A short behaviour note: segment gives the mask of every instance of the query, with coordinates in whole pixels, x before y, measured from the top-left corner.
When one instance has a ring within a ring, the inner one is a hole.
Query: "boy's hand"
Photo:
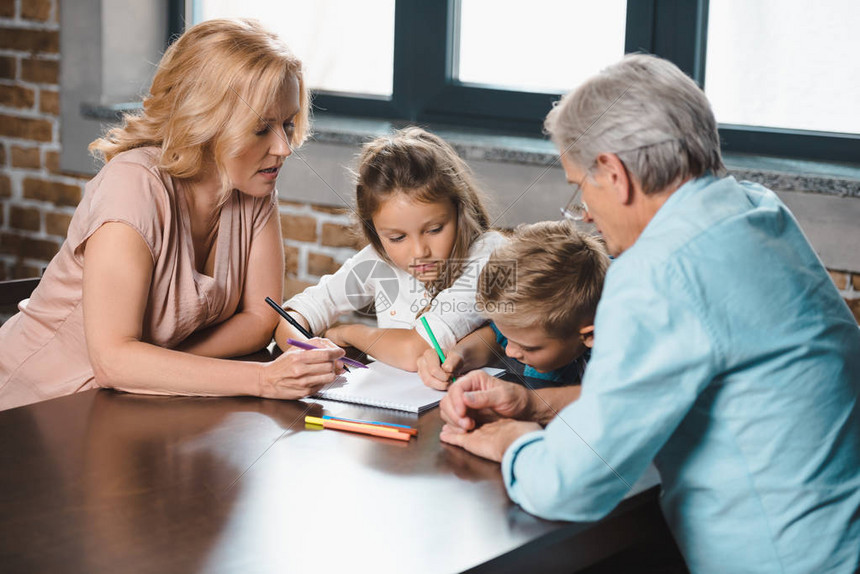
[[[531,412],[528,389],[520,385],[496,379],[480,369],[469,373],[450,386],[448,393],[440,402],[440,415],[449,427],[449,432],[464,432],[472,430],[481,423],[504,417],[528,420]]]
[[[440,364],[440,360],[435,350],[429,348],[417,361],[417,370],[424,384],[432,388],[439,390],[447,390],[451,384],[454,374],[462,368],[464,361],[462,354],[456,350],[452,350],[448,352],[445,362]]]

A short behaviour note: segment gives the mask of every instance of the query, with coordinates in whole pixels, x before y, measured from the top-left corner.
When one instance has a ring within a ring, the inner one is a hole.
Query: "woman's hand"
[[[452,382],[454,373],[459,372],[462,368],[464,364],[464,357],[458,350],[454,349],[448,352],[445,362],[440,364],[440,360],[436,351],[432,349],[427,349],[417,360],[417,371],[425,385],[432,388],[443,391],[447,390]]]
[[[289,399],[297,399],[310,396],[332,382],[342,369],[337,360],[344,355],[344,350],[337,347],[332,348],[322,339],[315,338],[308,342],[320,348],[313,350],[304,350],[293,347],[274,360],[262,366],[259,384],[259,395],[266,398]]]
[[[334,342],[326,338],[315,337],[307,341],[308,343],[314,345],[315,347],[339,350],[344,350]],[[336,361],[336,375],[344,374],[345,370],[343,363],[340,361]]]

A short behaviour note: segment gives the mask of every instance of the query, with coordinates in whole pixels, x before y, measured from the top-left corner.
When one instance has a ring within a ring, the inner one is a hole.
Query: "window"
[[[245,17],[257,19],[284,39],[303,62],[309,86],[318,92],[335,93],[349,93],[370,98],[390,98],[393,91],[394,29],[395,0],[312,0],[203,0],[194,3],[193,22],[225,17]]]
[[[455,53],[452,77],[462,85],[495,86],[513,90],[557,93],[564,93],[623,56],[625,45],[626,0],[615,0],[596,3],[590,0],[532,0],[525,11],[521,3],[500,3],[495,0],[460,0],[459,5],[459,24],[454,42]],[[590,25],[576,26],[573,34],[569,26],[584,14],[588,14]],[[589,53],[589,58],[575,56]]]
[[[834,145],[843,140],[852,152],[840,158],[848,161],[860,159],[857,144],[860,131],[860,108],[856,104],[860,86],[860,68],[854,64],[860,44],[854,31],[856,22],[860,21],[860,5],[853,0],[833,0],[813,5],[801,0],[759,0],[755,2],[740,0],[711,0],[709,4],[707,58],[704,86],[723,130],[742,135],[746,133],[781,140],[784,146],[805,136],[808,142],[829,137]],[[842,155],[837,149],[824,154],[824,160],[829,154]],[[809,143],[799,143],[804,149]]]
[[[481,127],[539,136],[544,116],[559,96],[626,52],[645,51],[670,59],[703,86],[713,102],[725,151],[855,162],[860,158],[860,110],[852,101],[860,86],[860,71],[850,60],[859,47],[849,26],[860,18],[860,10],[852,0],[833,0],[815,5],[800,1],[693,0],[685,3],[666,0],[531,0],[525,3],[502,3],[491,0],[314,0],[190,0],[193,22],[219,15],[256,17],[283,35],[307,65],[317,108],[332,113],[378,117],[424,123]]]

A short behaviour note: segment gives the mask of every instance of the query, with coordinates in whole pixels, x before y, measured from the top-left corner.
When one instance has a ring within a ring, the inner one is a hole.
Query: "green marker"
[[[444,363],[446,359],[444,354],[439,344],[426,319],[423,315],[419,318],[426,331],[434,347],[441,362]],[[455,382],[456,379],[452,376],[452,382]]]

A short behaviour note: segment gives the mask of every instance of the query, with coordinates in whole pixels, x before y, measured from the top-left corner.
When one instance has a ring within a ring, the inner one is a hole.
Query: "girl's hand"
[[[259,396],[266,398],[289,399],[300,399],[311,395],[333,381],[341,368],[337,360],[344,355],[343,349],[325,347],[313,350],[304,350],[293,347],[274,360],[263,365],[259,380]],[[311,344],[324,347],[320,339],[312,339]]]
[[[432,349],[428,349],[417,360],[417,370],[422,380],[426,386],[439,390],[447,390],[452,381],[454,373],[458,372],[462,369],[464,362],[463,354],[456,350],[452,350],[448,352],[445,362],[440,364],[440,360],[436,351]]]
[[[324,337],[339,347],[348,346],[352,346],[347,339],[347,336],[350,325],[337,325],[325,330]]]

